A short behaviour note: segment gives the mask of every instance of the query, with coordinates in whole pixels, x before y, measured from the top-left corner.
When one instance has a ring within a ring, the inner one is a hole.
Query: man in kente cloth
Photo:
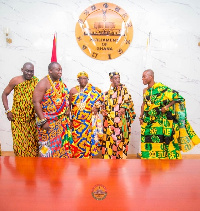
[[[56,62],[51,62],[48,67],[48,75],[41,80],[39,82],[34,91],[33,96],[33,101],[35,110],[37,114],[37,125],[39,137],[39,157],[48,157],[71,158],[74,152],[72,136],[69,128],[69,124],[70,124],[68,115],[69,111],[69,104],[68,100],[69,96],[69,92],[66,85],[62,82],[61,78],[62,74],[62,68],[60,64]]]
[[[200,143],[200,140],[190,125],[187,119],[185,104],[185,99],[176,91],[166,86],[161,83],[156,83],[154,80],[154,72],[150,69],[143,71],[142,81],[144,85],[149,85],[143,91],[143,103],[141,107],[141,114],[139,118],[141,126],[141,159],[182,159],[181,151],[185,152],[191,150],[196,144]]]
[[[102,154],[103,159],[127,159],[128,146],[131,132],[131,125],[135,118],[134,106],[132,98],[125,85],[120,83],[120,74],[117,72],[110,72],[109,75],[111,83],[110,88],[105,94],[104,99],[104,108],[102,111],[103,117],[104,115],[103,122],[103,131]]]
[[[2,99],[6,114],[8,119],[11,123],[13,142],[13,148],[15,156],[28,157],[38,157],[38,136],[36,127],[35,114],[32,99],[33,95],[33,91],[38,82],[38,78],[34,76],[34,66],[31,62],[26,62],[21,69],[23,74],[19,76],[12,78],[7,86],[4,90],[2,94]],[[11,111],[8,105],[8,100],[7,96],[11,93],[12,90],[14,90],[13,103]]]
[[[103,100],[103,94],[100,89],[94,86],[88,82],[88,75],[85,71],[78,73],[77,78],[79,85],[73,87],[70,91],[70,95],[71,117],[72,133],[73,139],[75,146],[79,149],[75,155],[76,158],[90,158],[98,154],[101,146],[101,140],[103,133],[101,122],[98,114]]]

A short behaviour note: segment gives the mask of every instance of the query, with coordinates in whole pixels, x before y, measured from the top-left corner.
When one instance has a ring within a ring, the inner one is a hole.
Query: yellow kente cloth
[[[38,82],[38,78],[34,77],[30,80],[26,80],[22,83],[19,84],[14,87],[14,93],[12,111],[14,118],[11,122],[12,133],[13,139],[13,146],[14,152],[16,156],[29,157],[34,157],[38,156],[38,136],[36,127],[35,114],[33,106],[32,99],[33,91]]]
[[[144,122],[141,126],[141,159],[181,159],[182,157],[180,152],[181,150],[185,152],[192,149],[196,144],[200,143],[200,140],[192,128],[187,120],[187,117],[184,97],[180,96],[178,92],[160,83],[155,83],[151,88],[146,90],[144,94],[144,116],[143,118]],[[171,101],[175,101],[175,104],[169,108],[169,110],[165,113],[161,112],[162,107],[167,106]]]

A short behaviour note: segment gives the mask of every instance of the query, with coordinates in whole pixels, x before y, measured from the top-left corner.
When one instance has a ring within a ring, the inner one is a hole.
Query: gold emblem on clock
[[[131,43],[133,36],[133,27],[129,16],[123,9],[116,5],[111,3],[98,3],[91,6],[86,9],[80,16],[75,28],[76,39],[80,48],[82,49],[82,51],[92,58],[100,60],[108,60],[116,58],[123,54],[127,50]]]

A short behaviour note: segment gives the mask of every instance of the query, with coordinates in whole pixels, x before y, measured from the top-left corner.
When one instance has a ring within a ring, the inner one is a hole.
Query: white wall
[[[47,74],[47,67],[50,62],[52,47],[53,33],[57,31],[57,50],[58,62],[63,66],[63,80],[68,85],[69,89],[77,84],[76,77],[77,73],[84,70],[89,74],[91,83],[105,91],[109,88],[109,80],[108,73],[111,71],[119,71],[121,74],[121,82],[127,85],[132,95],[135,105],[135,110],[138,118],[140,112],[140,106],[142,102],[142,91],[144,87],[141,79],[143,70],[150,67],[155,71],[155,78],[157,82],[161,82],[170,87],[179,91],[186,99],[188,118],[194,130],[200,137],[200,94],[199,90],[200,86],[200,48],[197,43],[200,42],[200,0],[178,0],[174,1],[168,0],[114,0],[110,2],[123,8],[130,15],[134,29],[134,34],[132,43],[128,50],[122,55],[114,60],[106,61],[95,60],[89,57],[81,51],[76,41],[75,34],[75,26],[80,14],[87,8],[93,4],[101,2],[94,0],[72,0],[68,1],[64,0],[47,0],[43,1],[31,0],[0,0],[0,67],[1,71],[0,80],[0,94],[11,78],[21,74],[20,70],[23,64],[28,61],[32,62],[35,66],[35,74],[40,79]],[[0,139],[3,151],[12,151],[12,139],[10,123],[6,117],[2,103],[0,105]],[[137,117],[132,126],[132,134],[129,151],[130,154],[135,154],[140,151],[140,125]],[[10,28],[10,36],[13,42],[10,44],[6,43],[6,36],[4,32],[4,28]],[[147,52],[147,39],[151,31],[151,47]],[[190,153],[195,154],[200,154],[200,146],[196,146]],[[10,109],[12,105],[12,94],[9,98]]]

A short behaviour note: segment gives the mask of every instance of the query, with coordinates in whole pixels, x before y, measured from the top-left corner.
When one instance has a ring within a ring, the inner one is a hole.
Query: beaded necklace
[[[153,94],[152,96],[153,87],[155,83],[154,83],[152,87],[150,87],[151,91],[150,92],[148,91],[150,93],[148,101],[146,95],[144,95],[145,100],[147,101],[147,105],[150,107],[152,103]]]
[[[57,98],[56,101],[58,102],[59,101],[60,102],[61,101],[62,93],[56,89],[55,85],[50,76],[48,74],[47,77],[52,87]],[[60,90],[62,90],[63,86],[63,84],[61,88]]]
[[[79,85],[79,89],[78,92],[79,90],[79,95],[80,103],[76,103],[77,106],[80,111],[83,111],[85,109],[86,103],[87,100],[90,95],[91,91],[89,92],[87,97],[83,102],[83,99],[81,99],[81,93],[85,93],[84,92],[88,86],[88,83],[81,92],[81,89]]]

